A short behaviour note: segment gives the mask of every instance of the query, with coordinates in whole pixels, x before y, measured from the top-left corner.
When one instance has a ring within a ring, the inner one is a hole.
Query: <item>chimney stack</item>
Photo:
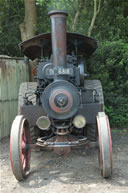
[[[47,14],[50,16],[51,22],[51,33],[52,45],[53,59],[53,63],[54,67],[58,67],[58,66],[62,67],[66,67],[66,59],[67,49],[67,45],[66,28],[66,17],[68,14],[67,12],[60,10],[55,10],[51,11]]]

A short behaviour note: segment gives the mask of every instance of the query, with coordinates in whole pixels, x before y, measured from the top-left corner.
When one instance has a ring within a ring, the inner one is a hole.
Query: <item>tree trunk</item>
[[[28,39],[33,37],[35,35],[36,23],[36,0],[24,0],[25,10],[25,15],[23,23],[22,23],[19,25],[21,34],[21,38],[23,42],[24,41]]]
[[[71,31],[74,31],[78,22],[79,17],[81,12],[81,10],[83,7],[85,0],[80,0],[79,5],[79,6],[75,15],[72,26],[71,27]]]
[[[95,22],[97,16],[100,11],[101,5],[101,0],[94,0],[94,10],[92,20],[88,30],[88,36],[90,37],[94,26]],[[98,6],[97,8],[97,4],[98,2]]]

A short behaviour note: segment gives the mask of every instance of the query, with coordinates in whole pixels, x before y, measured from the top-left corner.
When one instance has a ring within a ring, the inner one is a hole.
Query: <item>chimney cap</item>
[[[54,15],[61,14],[67,16],[69,14],[64,10],[53,10],[48,13],[49,16]]]

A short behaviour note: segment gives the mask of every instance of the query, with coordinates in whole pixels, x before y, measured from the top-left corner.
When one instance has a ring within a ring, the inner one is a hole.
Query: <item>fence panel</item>
[[[23,59],[6,57],[0,57],[0,139],[6,136],[9,136],[10,133],[10,129],[12,122],[14,118],[17,114],[18,94],[20,83],[21,85],[21,82],[29,81],[29,70],[28,65],[25,64]]]

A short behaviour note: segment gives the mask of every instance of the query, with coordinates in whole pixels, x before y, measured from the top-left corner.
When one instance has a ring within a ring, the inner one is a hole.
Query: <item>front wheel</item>
[[[22,115],[17,115],[15,119],[12,124],[11,130],[10,141],[10,156],[11,166],[13,173],[15,177],[18,181],[24,180],[24,178],[26,178],[29,172],[30,168],[30,161],[31,153],[30,142],[30,138],[29,125],[27,119]]]
[[[99,149],[99,162],[101,173],[101,175],[105,178],[107,178],[111,176],[112,172],[112,148],[111,133],[109,123],[108,117],[106,116],[104,112],[99,112],[97,118],[98,133]]]

